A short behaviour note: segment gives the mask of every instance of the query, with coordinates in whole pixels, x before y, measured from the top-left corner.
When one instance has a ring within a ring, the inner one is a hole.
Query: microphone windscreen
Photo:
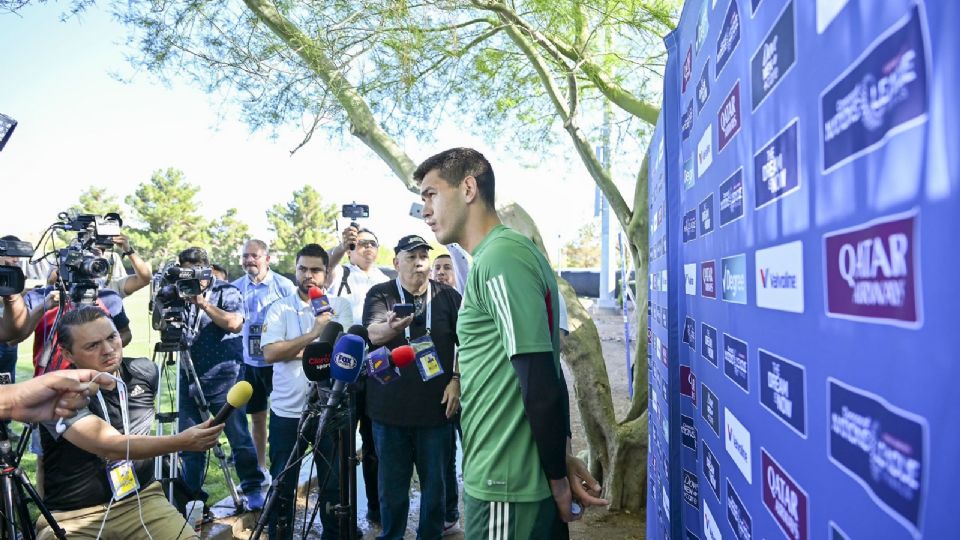
[[[325,381],[330,379],[329,369],[331,356],[333,348],[332,344],[328,342],[314,342],[307,345],[304,350],[302,356],[302,367],[304,372],[304,376],[309,380],[315,382]]]
[[[324,296],[324,292],[318,287],[314,286],[308,290],[308,295],[311,300],[313,300]]]
[[[354,335],[358,336],[362,338],[366,344],[370,345],[370,342],[367,328],[361,325],[353,325],[347,330],[347,334]]]
[[[414,361],[416,355],[414,349],[409,345],[404,345],[391,350],[391,357],[393,362],[398,368],[402,368],[410,364]]]
[[[338,341],[334,347],[331,359],[331,374],[335,380],[347,383],[352,383],[356,381],[362,369],[364,362],[365,342],[360,336],[350,334],[346,334]]]
[[[246,405],[253,393],[253,389],[250,383],[246,381],[239,381],[229,390],[226,399],[227,403],[236,408],[240,408]]]
[[[332,346],[337,340],[338,335],[343,332],[343,328],[341,324],[332,320],[327,322],[320,335],[316,341],[322,343],[327,343]]]

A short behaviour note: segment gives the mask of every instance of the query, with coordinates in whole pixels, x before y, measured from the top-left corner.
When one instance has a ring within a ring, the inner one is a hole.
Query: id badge
[[[248,333],[248,355],[251,357],[262,357],[263,355],[261,347],[262,324],[251,324]]]
[[[113,494],[114,500],[120,500],[137,491],[140,487],[138,479],[134,473],[133,462],[128,460],[122,460],[110,463],[107,467],[107,472],[109,481]]]
[[[444,373],[444,369],[440,363],[437,351],[433,342],[429,335],[426,335],[410,341],[410,345],[414,349],[416,364],[421,377],[424,382],[428,381]]]

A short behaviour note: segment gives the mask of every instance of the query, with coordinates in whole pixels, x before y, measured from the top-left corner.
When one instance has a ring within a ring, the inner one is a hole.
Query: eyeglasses
[[[361,248],[365,248],[369,247],[372,248],[376,248],[379,246],[378,245],[377,241],[371,240],[362,240],[357,242],[357,246]]]
[[[263,255],[251,253],[245,253],[241,255],[243,259],[251,259],[258,260],[264,257]]]

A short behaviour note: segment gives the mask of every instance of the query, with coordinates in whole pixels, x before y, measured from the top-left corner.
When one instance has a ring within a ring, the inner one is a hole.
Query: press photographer
[[[83,306],[64,314],[58,330],[58,340],[67,360],[80,368],[102,371],[121,379],[114,390],[104,390],[74,417],[65,420],[44,422],[40,430],[43,448],[42,462],[46,470],[44,503],[70,538],[99,538],[103,530],[116,538],[190,539],[199,537],[165,497],[153,475],[153,458],[167,453],[185,450],[201,452],[213,446],[222,430],[219,426],[200,425],[171,436],[150,436],[158,378],[156,366],[147,358],[124,358],[118,331],[112,322],[101,310],[91,306]],[[54,538],[53,530],[42,517],[37,523],[38,539]]]
[[[241,332],[243,323],[243,306],[240,292],[233,284],[213,278],[206,250],[193,246],[178,254],[179,268],[167,271],[168,275],[177,274],[183,277],[175,282],[174,289],[178,302],[173,299],[169,288],[161,287],[154,306],[160,309],[167,324],[167,330],[162,331],[162,339],[169,341],[173,331],[175,336],[178,326],[171,321],[182,313],[181,336],[177,336],[187,347],[198,378],[195,382],[181,365],[180,374],[179,429],[183,431],[204,421],[195,396],[198,391],[202,392],[211,410],[219,410],[225,404],[229,389],[242,378],[243,357]],[[248,509],[261,509],[264,501],[259,487],[265,478],[259,467],[244,411],[227,418],[224,430],[232,450],[234,463]],[[207,499],[202,489],[206,469],[204,453],[184,451],[181,455],[183,479],[195,499]]]

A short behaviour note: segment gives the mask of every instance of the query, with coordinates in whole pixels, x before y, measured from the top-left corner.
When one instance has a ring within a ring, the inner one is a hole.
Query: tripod
[[[188,385],[193,384],[196,390],[192,395],[203,420],[210,418],[209,405],[201,388],[199,379],[186,344],[182,342],[172,347],[161,342],[155,345],[153,356],[154,364],[160,355],[161,377],[169,381],[170,374],[166,368],[173,365],[173,375],[176,379],[172,410],[157,413],[157,436],[165,435],[164,424],[173,425],[169,430],[170,434],[176,433],[179,412],[180,380],[179,374],[181,368],[187,377]],[[231,473],[229,463],[219,440],[212,450],[223,473],[229,495],[233,501],[237,514],[245,510],[245,501],[239,494]],[[176,506],[173,485],[177,475],[178,453],[169,454],[169,476],[163,476],[163,460],[157,460],[155,474],[157,478],[167,482],[168,490],[168,499]],[[160,398],[156,406],[160,409]]]
[[[27,506],[28,500],[34,503],[49,525],[58,539],[66,540],[66,533],[58,524],[27,477],[19,467],[19,458],[12,449],[8,436],[7,423],[0,420],[0,497],[2,497],[2,506],[4,525],[0,532],[0,540],[16,540],[20,538],[27,540],[34,540],[36,536]]]
[[[332,421],[337,423],[339,457],[338,462],[340,502],[333,509],[338,519],[341,540],[354,540],[356,536],[356,459],[355,440],[352,434],[353,397],[352,384],[339,402],[323,399],[329,392],[318,388],[316,383],[311,383],[311,396],[301,416],[297,432],[297,440],[283,470],[273,481],[263,510],[249,540],[259,540],[270,516],[277,511],[275,507],[278,503],[280,485],[285,476],[294,472],[307,454],[301,447],[316,423],[311,451],[316,465],[327,461],[319,452],[319,442]],[[281,510],[277,520],[276,531],[278,538],[286,538],[293,526],[288,520],[288,513]],[[322,503],[319,499],[306,528],[312,528]],[[318,493],[323,493],[329,480],[329,473],[318,484]],[[290,504],[296,504],[296,496]]]

